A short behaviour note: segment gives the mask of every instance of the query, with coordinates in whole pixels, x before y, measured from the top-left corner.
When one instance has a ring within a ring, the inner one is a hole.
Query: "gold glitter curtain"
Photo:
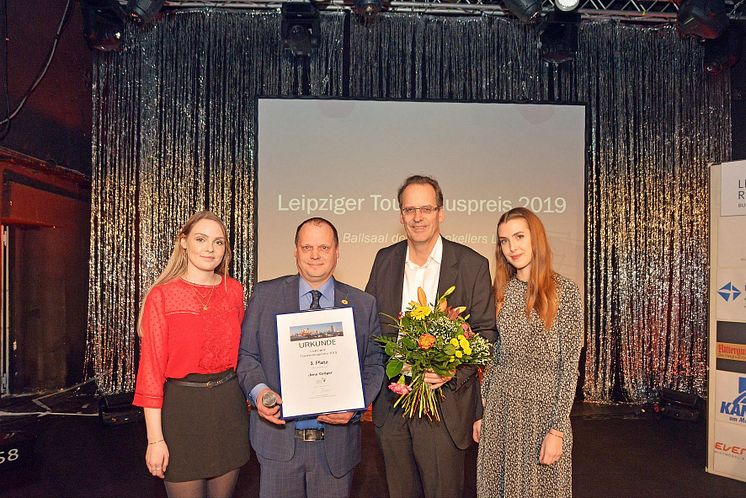
[[[729,79],[704,75],[702,46],[680,38],[673,27],[628,26],[613,22],[582,24],[577,61],[556,67],[540,61],[536,28],[493,16],[455,17],[389,14],[365,25],[340,12],[322,13],[322,38],[318,52],[308,59],[295,61],[281,50],[279,13],[206,10],[168,14],[153,26],[128,28],[126,47],[121,53],[99,55],[93,67],[94,158],[88,350],[87,361],[103,392],[131,390],[134,384],[136,311],[143,292],[166,262],[176,230],[194,210],[210,208],[226,219],[235,253],[233,274],[250,289],[255,273],[256,96],[345,96],[360,98],[535,102],[578,102],[587,104],[586,323],[583,388],[586,399],[596,401],[645,401],[663,386],[704,394],[708,262],[707,163],[730,159]]]

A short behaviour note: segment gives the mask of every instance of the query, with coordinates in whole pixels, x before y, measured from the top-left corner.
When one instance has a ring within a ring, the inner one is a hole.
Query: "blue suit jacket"
[[[292,275],[258,283],[254,288],[243,323],[237,370],[239,381],[246,395],[258,384],[263,383],[280,394],[279,362],[277,352],[276,314],[298,312],[299,275]],[[384,375],[382,350],[372,339],[381,333],[375,299],[369,294],[335,280],[335,307],[352,307],[356,331],[358,351],[366,407],[372,402],[380,389]],[[256,410],[251,411],[250,435],[251,445],[258,454],[269,460],[288,461],[293,457],[295,449],[294,422],[290,421],[284,425],[275,425],[259,417]],[[325,424],[325,435],[324,446],[331,473],[337,477],[344,475],[360,462],[360,428],[358,422],[351,422],[345,425]]]

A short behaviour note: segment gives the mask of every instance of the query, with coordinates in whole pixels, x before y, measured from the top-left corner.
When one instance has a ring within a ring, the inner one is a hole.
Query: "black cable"
[[[12,113],[9,111],[6,118],[0,121],[0,126],[6,125],[6,129],[5,134],[0,139],[4,138],[10,127],[11,120],[15,118],[25,104],[27,100],[37,87],[45,75],[54,57],[61,36],[70,19],[70,7],[73,0],[67,0],[66,6],[57,29],[53,42],[45,63],[34,81],[21,99],[18,105]],[[6,62],[6,87],[7,85],[8,45],[8,36],[6,32],[5,52]],[[7,0],[6,0],[6,30],[7,32]],[[8,112],[10,108],[9,101],[9,95],[8,98]]]

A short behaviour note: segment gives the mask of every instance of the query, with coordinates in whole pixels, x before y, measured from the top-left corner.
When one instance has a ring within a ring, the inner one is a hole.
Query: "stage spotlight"
[[[704,42],[704,62],[705,70],[711,74],[719,74],[725,70],[737,64],[740,58],[742,50],[742,42],[743,36],[741,31],[732,26],[728,28],[722,36],[714,40],[708,40]]]
[[[124,27],[124,11],[116,0],[81,0],[81,9],[84,25],[84,34],[88,47],[93,50],[106,51],[113,51],[121,49]]]
[[[529,22],[535,20],[541,12],[541,0],[504,0],[505,5],[510,12],[523,22]]]
[[[302,2],[291,2],[282,4],[281,36],[284,42],[284,48],[289,51],[295,56],[306,56],[310,55],[312,51],[318,47],[320,35],[320,21],[318,9],[313,4]]]
[[[540,50],[543,60],[553,63],[558,64],[573,60],[578,46],[578,26],[581,16],[576,12],[568,12],[554,11],[549,15],[541,29],[540,36]]]
[[[164,3],[164,0],[128,0],[128,11],[131,18],[136,21],[146,23],[151,21],[160,11]]]
[[[555,0],[554,3],[556,8],[563,11],[567,12],[572,11],[578,8],[580,0]]]
[[[383,10],[384,6],[383,4],[383,0],[354,0],[353,11],[359,16],[365,19],[372,19],[379,13]]]
[[[700,37],[706,39],[714,39],[719,37],[727,27],[729,21],[727,16],[727,12],[724,0],[684,0],[681,4],[677,17],[677,22],[679,29],[683,34]]]

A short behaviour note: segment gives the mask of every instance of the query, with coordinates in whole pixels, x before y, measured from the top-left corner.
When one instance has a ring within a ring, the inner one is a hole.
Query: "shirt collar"
[[[323,296],[329,298],[333,295],[334,283],[335,281],[333,277],[330,277],[321,287],[317,289],[321,292]],[[302,296],[310,292],[313,288],[303,277],[299,275],[299,296]]]
[[[442,237],[440,234],[428,258],[424,264],[420,266],[410,260],[410,251],[408,245],[407,247],[405,263],[408,265],[415,267],[426,267],[432,262],[440,265],[442,260],[443,246]]]

